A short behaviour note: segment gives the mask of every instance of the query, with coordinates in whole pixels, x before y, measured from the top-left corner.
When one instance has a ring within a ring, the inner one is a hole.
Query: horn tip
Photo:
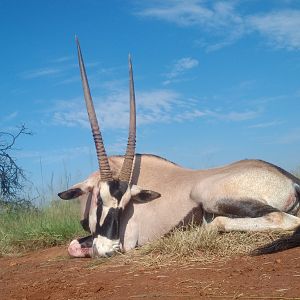
[[[75,41],[78,46],[79,46],[79,40],[77,34],[75,34]]]
[[[130,52],[128,55],[128,60],[129,70],[132,70],[132,60]]]

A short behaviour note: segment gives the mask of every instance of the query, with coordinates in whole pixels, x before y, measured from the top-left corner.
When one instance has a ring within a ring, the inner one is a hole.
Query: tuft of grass
[[[21,209],[13,211],[8,211],[10,210],[0,212],[0,256],[9,255],[15,255],[30,250],[64,244],[75,236],[83,235],[83,231],[79,222],[79,211],[80,211],[78,202],[74,202],[52,201],[49,205],[40,209],[24,210]]]
[[[141,247],[138,251],[143,258],[142,263],[149,266],[154,265],[159,266],[173,263],[202,262],[211,262],[217,260],[223,260],[236,255],[245,255],[256,248],[265,244],[279,237],[285,235],[281,232],[233,232],[221,234],[216,231],[210,230],[195,225],[191,225],[186,228],[177,228],[165,237]]]

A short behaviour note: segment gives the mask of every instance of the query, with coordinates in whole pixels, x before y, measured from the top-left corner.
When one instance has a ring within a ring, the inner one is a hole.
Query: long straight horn
[[[80,70],[85,101],[89,118],[90,123],[95,144],[97,155],[100,173],[100,177],[102,181],[108,181],[112,180],[112,173],[109,164],[101,134],[98,123],[90,91],[84,64],[82,56],[78,38],[76,37],[77,48],[78,52],[78,57]]]
[[[129,78],[130,100],[130,116],[129,131],[128,142],[125,157],[120,174],[119,178],[121,181],[125,181],[129,183],[132,171],[132,167],[135,153],[136,137],[136,115],[135,96],[133,76],[131,57],[130,58],[130,54],[128,59],[129,65]]]

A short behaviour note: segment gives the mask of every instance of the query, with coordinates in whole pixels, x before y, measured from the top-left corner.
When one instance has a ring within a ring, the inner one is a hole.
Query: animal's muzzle
[[[109,257],[113,256],[116,252],[120,251],[120,248],[119,241],[110,241],[109,245],[101,243],[99,243],[99,240],[95,239],[93,243],[92,250],[92,257],[95,258],[105,257]]]

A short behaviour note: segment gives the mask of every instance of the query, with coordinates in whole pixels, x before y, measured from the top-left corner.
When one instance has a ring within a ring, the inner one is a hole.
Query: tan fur
[[[134,163],[134,168],[131,181],[141,187],[161,193],[161,197],[148,203],[129,203],[122,214],[120,236],[123,250],[127,250],[160,237],[182,222],[187,216],[189,222],[192,217],[191,212],[194,208],[198,217],[197,223],[202,223],[203,208],[208,213],[218,214],[217,201],[227,199],[239,201],[243,199],[253,199],[272,206],[282,211],[286,211],[296,201],[294,184],[292,180],[283,174],[276,168],[265,162],[253,160],[245,160],[218,168],[197,171],[184,168],[158,157],[150,155],[136,155]],[[272,219],[266,217],[254,218],[242,218],[232,219],[225,217],[217,217],[211,224],[224,231],[233,230],[265,230],[269,228],[281,229],[281,223],[284,228],[292,229],[300,223],[300,219],[293,217],[292,219],[276,212]],[[123,162],[123,158],[115,156],[108,158],[113,174],[118,174]],[[93,183],[99,181],[99,173],[95,172],[84,182]],[[82,197],[83,204],[88,197]]]

